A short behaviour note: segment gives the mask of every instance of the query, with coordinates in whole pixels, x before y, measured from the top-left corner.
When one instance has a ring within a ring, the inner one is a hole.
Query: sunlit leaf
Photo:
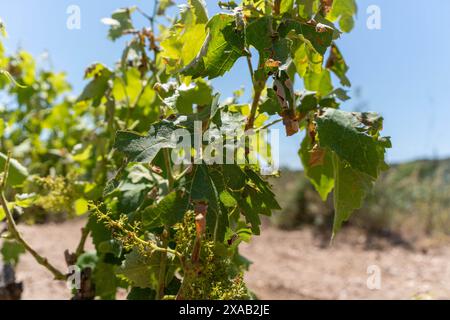
[[[8,179],[6,183],[8,185],[14,186],[18,186],[22,184],[27,178],[29,174],[27,169],[16,160],[12,158],[9,165]],[[0,172],[3,172],[4,167],[7,159],[6,155],[0,152]]]
[[[78,216],[80,216],[86,214],[89,210],[89,203],[86,199],[82,198],[78,198],[74,203],[75,214]]]
[[[345,32],[349,32],[353,29],[354,25],[354,16],[356,15],[357,7],[355,0],[334,0],[330,13],[326,16],[332,21],[338,20],[339,22],[340,29]]]
[[[202,48],[193,62],[180,72],[195,78],[202,77],[207,77],[211,79],[221,76],[231,69],[237,59],[245,55],[244,47],[245,45],[244,33],[236,30],[236,23],[233,15],[225,14],[217,14],[207,23],[208,36]]]

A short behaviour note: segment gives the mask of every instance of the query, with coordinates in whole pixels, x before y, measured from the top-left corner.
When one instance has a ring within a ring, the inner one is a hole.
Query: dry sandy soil
[[[260,299],[404,299],[419,298],[450,299],[450,247],[446,243],[428,250],[410,250],[403,247],[383,243],[371,249],[367,248],[367,239],[363,234],[355,230],[347,230],[338,237],[332,247],[326,245],[309,229],[288,232],[266,227],[261,237],[257,237],[249,244],[244,245],[241,253],[254,262],[246,277],[247,283]],[[61,269],[65,267],[63,252],[67,248],[74,250],[84,221],[78,220],[56,225],[52,224],[41,226],[21,226],[25,238],[41,253]],[[52,281],[51,276],[27,254],[20,261],[17,274],[18,280],[24,282],[24,299],[68,299],[70,296],[65,284]],[[381,288],[373,291],[368,288],[367,281],[371,279],[367,269],[381,271]]]

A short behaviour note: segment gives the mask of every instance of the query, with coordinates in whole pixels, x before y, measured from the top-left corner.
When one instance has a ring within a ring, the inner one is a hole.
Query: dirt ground
[[[251,243],[243,245],[242,254],[254,262],[246,276],[247,283],[260,299],[410,299],[414,298],[427,299],[450,299],[450,246],[444,244],[425,250],[411,250],[401,246],[393,246],[385,242],[367,249],[367,240],[364,234],[355,230],[346,230],[345,235],[339,235],[332,247],[323,244],[310,229],[306,229],[288,232],[266,227],[261,237],[255,237]],[[61,269],[65,267],[63,253],[66,248],[73,250],[76,246],[84,220],[78,220],[56,225],[52,224],[41,226],[21,226],[25,238],[34,246],[37,251],[48,257],[50,261]],[[64,283],[52,281],[50,274],[36,263],[28,253],[20,261],[17,274],[18,280],[24,282],[24,299],[68,299],[70,294]]]

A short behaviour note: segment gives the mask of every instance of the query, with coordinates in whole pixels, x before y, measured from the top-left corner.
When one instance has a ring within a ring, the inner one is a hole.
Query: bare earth
[[[287,232],[267,227],[261,237],[254,238],[252,243],[244,245],[241,253],[254,263],[246,277],[248,285],[260,299],[406,299],[417,298],[450,299],[450,247],[446,244],[428,250],[412,251],[399,246],[383,245],[381,249],[367,249],[365,245],[365,235],[351,229],[345,237],[339,235],[332,247],[322,245],[309,229]],[[41,226],[21,226],[22,234],[39,252],[48,257],[51,262],[61,269],[65,268],[63,253],[65,249],[75,250],[84,220],[78,220],[56,225],[52,224]],[[69,291],[64,283],[52,281],[51,275],[34,261],[28,254],[21,259],[18,269],[18,280],[24,282],[24,299],[70,299]],[[381,288],[377,290],[370,290],[366,283],[376,283],[368,272],[368,268],[381,273]]]

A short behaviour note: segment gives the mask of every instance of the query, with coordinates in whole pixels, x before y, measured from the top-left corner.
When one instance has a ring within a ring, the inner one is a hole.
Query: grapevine
[[[127,289],[129,299],[254,299],[254,294],[244,286],[243,276],[250,262],[239,254],[239,245],[261,233],[261,217],[280,209],[267,177],[280,174],[271,161],[271,146],[264,132],[282,122],[286,134],[296,146],[306,175],[325,201],[332,193],[335,210],[333,236],[359,207],[382,171],[387,168],[384,159],[386,149],[391,147],[389,138],[381,135],[383,118],[375,113],[346,112],[338,108],[348,99],[348,68],[337,41],[353,28],[356,11],[356,0],[268,0],[220,1],[221,13],[209,16],[204,0],[187,0],[177,17],[168,25],[165,19],[172,1],[159,0],[151,15],[136,7],[119,9],[103,22],[109,26],[108,39],[127,38],[127,43],[114,69],[97,62],[85,70],[86,86],[76,99],[70,97],[71,88],[63,73],[37,69],[33,58],[23,50],[9,57],[0,49],[0,88],[15,99],[15,107],[0,111],[0,167],[4,172],[0,189],[2,208],[0,220],[5,218],[9,229],[4,235],[33,254],[38,263],[49,270],[56,280],[68,280],[72,274],[57,269],[30,246],[16,229],[14,211],[30,215],[40,212],[88,217],[78,247],[65,253],[67,266],[76,265],[83,275],[82,287],[74,289],[74,299],[114,299],[119,288]],[[211,79],[227,76],[238,60],[245,61],[252,84],[250,101],[244,102],[239,91],[232,98],[220,97],[221,88],[212,88]],[[133,17],[143,15],[148,21],[147,27],[135,28]],[[85,244],[88,239],[94,243],[95,252],[85,252]],[[243,141],[239,152],[234,140]],[[248,134],[257,136],[256,140],[247,139]],[[228,154],[235,162],[224,161]],[[180,148],[180,140],[189,144]],[[269,164],[269,172],[263,163]]]

